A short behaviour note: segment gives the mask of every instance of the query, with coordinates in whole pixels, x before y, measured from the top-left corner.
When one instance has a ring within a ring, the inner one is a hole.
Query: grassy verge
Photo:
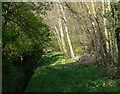
[[[35,71],[35,73],[32,78],[26,90],[26,92],[120,92],[120,81],[118,80],[112,80],[106,77],[103,77],[103,76],[105,73],[104,69],[100,67],[96,66],[88,65],[81,65],[73,67],[67,65],[74,63],[76,63],[75,61],[65,57],[64,55],[56,54],[46,54],[44,57],[44,66],[40,67],[38,67]]]

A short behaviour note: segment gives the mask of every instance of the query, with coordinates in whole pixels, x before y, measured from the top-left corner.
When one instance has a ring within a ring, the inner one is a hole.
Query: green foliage
[[[106,73],[105,72],[103,68],[97,66],[83,65],[78,66],[74,67],[75,66],[71,67],[67,65],[69,65],[69,63],[73,64],[76,62],[71,61],[63,55],[57,54],[46,54],[44,57],[46,64],[42,67],[38,67],[35,72],[35,73],[32,78],[27,88],[26,92],[116,92],[120,91],[120,89],[117,84],[119,81],[118,82],[114,80],[110,80],[109,78],[103,77],[101,76]],[[64,65],[63,63],[64,61]]]
[[[50,44],[50,48],[54,50],[54,51],[58,51],[59,52],[60,51],[60,47],[58,43],[57,39],[54,38],[54,40],[53,38]]]
[[[13,58],[21,56],[30,55],[34,53],[32,52],[38,52],[36,51],[42,52],[42,51],[48,44],[48,43],[51,39],[51,35],[52,33],[47,25],[43,23],[43,21],[41,17],[40,16],[36,16],[33,10],[34,9],[33,5],[35,4],[33,3],[3,3],[2,8],[3,6],[3,14],[2,12],[3,18],[3,52],[4,52],[3,54]]]
[[[47,54],[43,55],[43,50],[46,50],[47,47],[55,51],[60,51],[60,46],[57,40],[56,36],[54,36],[53,32],[48,25],[45,24],[40,14],[46,15],[46,10],[50,10],[50,4],[46,3],[21,3],[23,2],[16,3],[10,2],[8,3],[2,3],[2,18],[3,38],[2,42],[3,46],[3,84],[3,92],[13,92],[20,88],[24,87],[24,82],[28,76],[28,74],[32,74],[35,70],[35,73],[32,78],[27,88],[26,92],[40,92],[44,91],[49,92],[101,92],[101,91],[105,92],[120,91],[119,85],[120,81],[112,80],[103,76],[105,73],[103,68],[96,66],[80,65],[74,66],[75,63],[79,63],[71,59],[66,57],[65,55],[57,54]],[[119,14],[120,4],[118,3],[113,3],[113,13],[109,12],[103,15],[101,11],[97,12],[97,16],[94,21],[94,17],[91,13],[87,16],[88,9],[77,9],[78,13],[76,16],[76,20],[72,18],[71,22],[67,25],[69,29],[70,40],[73,47],[73,50],[76,56],[82,54],[86,52],[91,52],[92,47],[93,45],[92,40],[97,40],[94,44],[95,48],[102,51],[100,53],[104,55],[104,51],[101,50],[101,48],[105,48],[104,46],[104,40],[106,40],[103,33],[104,27],[103,21],[102,20],[104,16],[110,23],[106,25],[107,29],[112,34],[108,36],[111,37],[111,42],[112,40],[116,41],[114,36],[113,38],[115,28],[119,27],[120,18]],[[110,66],[107,71],[111,77],[116,71],[115,66]],[[64,38],[66,46],[67,52],[70,56],[69,46],[65,32],[64,33],[65,37]],[[96,35],[99,35],[100,39],[96,38],[92,31],[96,30],[97,30]],[[95,28],[93,24],[92,20],[95,22]],[[85,8],[84,2],[82,7],[82,4],[81,7]],[[100,45],[97,45],[97,42],[100,42]],[[112,50],[111,54],[116,51]],[[114,46],[112,43],[111,47]],[[100,46],[103,44],[103,47]],[[103,41],[103,43],[101,42],[99,41]],[[38,67],[36,70],[34,69]],[[71,25],[75,24],[74,26]],[[75,26],[78,25],[78,27]],[[43,60],[40,59],[43,58]],[[91,7],[90,10],[91,12]],[[48,15],[49,16],[52,14]]]
[[[2,4],[2,26],[3,34],[2,32],[3,41],[2,39],[3,49],[3,72],[3,79],[4,77],[3,89],[5,92],[14,91],[15,93],[17,85],[16,83],[18,81],[16,79],[21,77],[22,75],[20,74],[19,76],[19,73],[18,69],[22,69],[19,71],[22,72],[24,74],[29,71],[29,73],[31,73],[39,62],[38,61],[42,58],[43,50],[44,49],[48,46],[50,41],[51,41],[52,35],[52,30],[51,32],[49,26],[44,23],[42,17],[40,17],[40,12],[38,16],[38,11],[42,11],[42,9],[39,10],[36,10],[36,5],[35,3],[29,3],[15,2],[17,3],[9,2],[5,2],[3,3]],[[24,79],[20,84],[18,88],[21,88],[24,84]],[[41,7],[45,7],[45,6],[46,5],[42,6]],[[16,82],[15,82],[11,82],[15,80]],[[40,6],[38,3],[37,6]],[[24,76],[26,77],[27,74]],[[27,79],[23,77],[22,77],[25,79]],[[15,74],[17,74],[18,72],[18,75]]]

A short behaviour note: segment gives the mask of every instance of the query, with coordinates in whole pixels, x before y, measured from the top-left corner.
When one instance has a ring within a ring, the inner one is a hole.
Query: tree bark
[[[61,15],[59,9],[58,10],[59,16],[58,20],[60,31],[61,40],[62,44],[63,52],[66,53],[67,53],[66,47],[64,39],[63,27],[62,24]],[[59,7],[58,3],[56,3],[57,7]]]
[[[105,4],[104,6],[105,3],[104,2],[106,1],[102,0],[102,4],[103,12],[103,17],[104,29],[106,39],[106,43],[107,53],[109,50],[109,44],[108,39],[109,41],[108,36],[108,31],[106,25],[107,25],[107,21],[105,17],[104,18],[105,12],[106,8],[105,10]]]
[[[61,41],[60,37],[59,32],[56,26],[55,25],[56,35],[58,39],[58,43],[60,48],[60,52],[61,50],[62,52]]]
[[[70,49],[71,57],[74,59],[76,59],[74,53],[73,49],[69,35],[68,30],[67,23],[66,25],[67,21],[65,15],[65,13],[63,9],[62,5],[58,4],[60,5],[60,9],[62,13],[63,17],[64,24],[65,28],[65,31],[67,36],[68,44]]]
[[[117,28],[115,31],[117,44],[118,52],[118,61],[117,68],[117,72],[114,78],[115,79],[119,79],[120,77],[120,28]]]

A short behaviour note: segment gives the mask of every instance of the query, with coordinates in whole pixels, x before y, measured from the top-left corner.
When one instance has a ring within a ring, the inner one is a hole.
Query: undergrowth
[[[70,64],[79,63],[69,58],[67,58],[63,55],[59,54],[53,54],[47,53],[49,54],[44,55],[44,64],[42,67],[38,67],[35,71],[35,72],[32,78],[27,87],[26,92],[120,92],[120,80],[113,80],[105,76],[102,76],[106,73],[104,68],[98,66],[90,65],[85,65],[83,64],[75,67],[67,66]]]

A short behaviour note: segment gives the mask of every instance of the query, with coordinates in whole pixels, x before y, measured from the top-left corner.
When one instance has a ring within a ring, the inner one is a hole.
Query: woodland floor
[[[120,92],[120,80],[116,80],[108,79],[110,78],[104,76],[105,74],[105,70],[104,68],[92,65],[84,65],[72,66],[73,63],[78,63],[71,59],[65,57],[64,55],[55,53],[53,54],[47,53],[49,54],[44,55],[44,64],[42,67],[38,67],[35,71],[35,72],[30,81],[26,90],[26,92]]]

